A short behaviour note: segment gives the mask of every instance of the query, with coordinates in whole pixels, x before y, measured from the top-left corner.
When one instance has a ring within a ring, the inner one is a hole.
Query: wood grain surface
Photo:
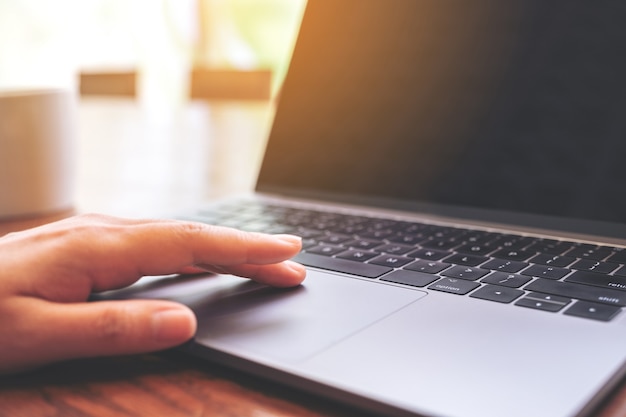
[[[5,377],[0,381],[0,416],[14,417],[47,416],[123,417],[132,416],[194,417],[209,416],[343,417],[362,414],[348,408],[225,368],[169,352],[164,354],[129,356],[80,360],[57,364],[27,374]]]

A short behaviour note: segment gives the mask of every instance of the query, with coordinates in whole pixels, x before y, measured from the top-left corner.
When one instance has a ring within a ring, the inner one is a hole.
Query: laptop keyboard
[[[248,202],[244,205],[228,204],[209,211],[199,212],[193,220],[251,231],[294,234],[303,237],[303,250],[294,259],[307,266],[387,282],[539,310],[608,322],[618,315],[626,304],[626,250],[615,247],[533,237],[407,221],[342,214],[275,205]]]

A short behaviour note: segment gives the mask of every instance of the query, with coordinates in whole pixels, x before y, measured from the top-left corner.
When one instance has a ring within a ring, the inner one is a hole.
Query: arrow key
[[[524,291],[512,288],[494,285],[486,285],[472,293],[470,297],[499,302],[504,303],[509,303],[524,294]]]

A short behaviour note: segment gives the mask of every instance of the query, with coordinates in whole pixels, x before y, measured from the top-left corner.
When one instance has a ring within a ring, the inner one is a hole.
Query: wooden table
[[[108,417],[147,416],[162,417],[241,416],[311,417],[330,416],[337,417],[354,415],[353,411],[335,404],[276,385],[218,366],[198,362],[171,352],[161,354],[89,359],[53,365],[30,374],[10,377],[0,381],[0,416],[95,416]]]

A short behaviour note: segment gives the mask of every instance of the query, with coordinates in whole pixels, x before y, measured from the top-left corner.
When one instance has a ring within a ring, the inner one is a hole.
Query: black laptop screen
[[[309,0],[259,177],[258,189],[266,188],[373,197],[626,223],[626,29],[626,2],[570,0],[555,1],[449,0]]]

